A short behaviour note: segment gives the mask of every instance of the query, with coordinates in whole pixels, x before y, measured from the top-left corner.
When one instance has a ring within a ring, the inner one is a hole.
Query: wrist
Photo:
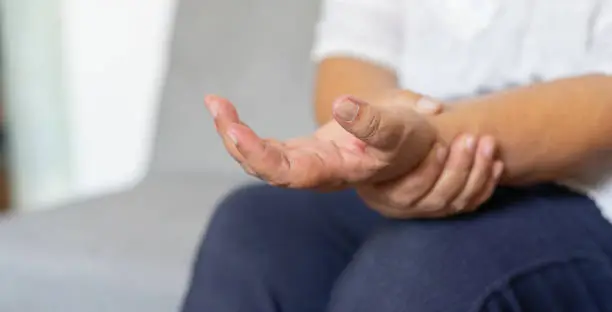
[[[454,105],[445,105],[445,111],[439,114],[431,116],[426,116],[428,121],[436,130],[441,140],[448,143],[461,134],[469,134],[479,136],[479,135],[490,134],[494,135],[494,133],[490,133],[484,130],[478,114],[471,111],[468,106]],[[446,107],[452,107],[452,109],[446,109]]]
[[[435,130],[437,134],[437,140],[446,146],[448,146],[452,140],[459,134],[451,130],[452,125],[449,121],[447,115],[450,113],[444,112],[438,115],[428,116],[425,117],[428,122]]]

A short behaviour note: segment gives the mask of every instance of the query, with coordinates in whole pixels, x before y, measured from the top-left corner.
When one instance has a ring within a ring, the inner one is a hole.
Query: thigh
[[[207,311],[224,312],[321,311],[326,306],[333,283],[376,224],[382,221],[380,217],[366,208],[354,193],[349,191],[326,194],[277,188],[264,185],[255,185],[239,189],[229,194],[218,206],[202,242],[195,262],[190,289],[184,303],[184,312]]]
[[[607,304],[612,310],[612,302],[601,295],[612,288],[612,226],[603,217],[592,201],[585,197],[554,186],[543,186],[522,190],[502,189],[477,213],[445,220],[393,221],[386,224],[365,243],[336,285],[330,308],[332,312],[387,311],[418,311],[422,312],[483,311],[496,308],[496,304],[514,295],[515,305],[510,301],[504,306],[521,309],[499,311],[577,311],[548,309],[565,295],[570,296],[581,293],[585,296],[596,296],[599,305]],[[549,291],[548,296],[526,296],[529,288]],[[584,309],[579,311],[610,311]]]

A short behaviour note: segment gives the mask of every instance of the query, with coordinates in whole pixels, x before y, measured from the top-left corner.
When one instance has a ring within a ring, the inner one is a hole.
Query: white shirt
[[[502,89],[512,86],[529,84],[541,80],[549,80],[589,73],[601,73],[612,74],[612,0],[324,0],[321,19],[318,25],[313,57],[318,60],[331,56],[350,56],[373,62],[392,69],[397,73],[402,87],[440,99],[463,97]],[[608,155],[576,181],[568,183],[592,197],[608,219],[612,221],[612,155]]]

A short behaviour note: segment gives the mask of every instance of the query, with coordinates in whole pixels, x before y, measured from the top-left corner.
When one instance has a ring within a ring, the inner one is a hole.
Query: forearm
[[[449,141],[460,133],[491,134],[497,139],[501,158],[505,164],[505,171],[502,184],[523,184],[554,180],[567,177],[590,157],[603,150],[612,149],[612,77],[594,75],[554,81],[506,91],[456,103],[456,108],[432,118],[443,139]]]

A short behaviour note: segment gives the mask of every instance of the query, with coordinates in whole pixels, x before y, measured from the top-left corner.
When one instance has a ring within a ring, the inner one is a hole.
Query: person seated
[[[326,0],[313,54],[318,64],[314,107],[320,127],[313,134],[285,141],[262,139],[240,119],[231,102],[215,95],[205,99],[227,151],[249,173],[267,182],[236,189],[220,203],[199,249],[183,311],[245,312],[386,312],[521,311],[589,312],[612,311],[612,223],[612,152],[612,50],[612,1],[496,0],[476,4],[472,1]]]

